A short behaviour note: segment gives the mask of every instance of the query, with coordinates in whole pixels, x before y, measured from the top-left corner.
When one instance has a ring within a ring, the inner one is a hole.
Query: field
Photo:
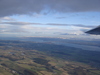
[[[50,43],[40,43],[32,42],[14,41],[8,41],[0,40],[0,75],[100,75],[100,61],[99,56],[100,58],[100,52],[92,51],[87,51],[76,48],[63,46],[61,45],[57,45]]]

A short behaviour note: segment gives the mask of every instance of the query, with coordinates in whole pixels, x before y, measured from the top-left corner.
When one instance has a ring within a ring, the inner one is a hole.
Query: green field
[[[100,75],[100,61],[99,56],[100,58],[100,54],[99,52],[87,51],[75,48],[63,46],[61,45],[56,45],[48,43],[39,43],[31,42],[13,41],[5,41],[1,40],[0,43],[0,75]]]

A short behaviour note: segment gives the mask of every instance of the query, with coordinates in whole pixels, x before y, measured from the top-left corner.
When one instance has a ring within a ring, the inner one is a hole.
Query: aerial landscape
[[[0,3],[0,75],[100,75],[100,0],[1,0]]]
[[[99,60],[100,54],[100,50],[97,50],[99,51],[87,50],[89,49],[84,50],[80,48],[70,47],[66,45],[67,46],[62,45],[62,43],[61,44],[53,43],[58,41],[59,43],[61,42],[68,42],[69,40],[69,44],[71,43],[82,44],[87,46],[88,45],[89,47],[92,46],[96,49],[94,46],[96,46],[100,48],[100,41],[98,42],[95,41],[97,40],[91,41],[94,43],[90,44],[92,43],[88,41],[84,41],[84,43],[80,42],[77,42],[73,40],[72,43],[70,40],[62,39],[59,38],[55,40],[55,38],[36,38],[35,36],[35,38],[31,38],[32,41],[25,41],[25,39],[30,39],[28,38],[23,38],[24,40],[18,38],[17,38],[13,40],[0,40],[0,75],[35,75],[100,75],[100,58]],[[40,39],[44,41],[45,42],[39,42],[36,40],[40,40]],[[18,40],[20,41],[15,41]],[[63,40],[65,41],[62,41]]]

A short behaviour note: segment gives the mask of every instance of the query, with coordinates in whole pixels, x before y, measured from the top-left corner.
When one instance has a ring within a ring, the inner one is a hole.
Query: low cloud
[[[36,23],[24,22],[1,22],[0,24],[4,24],[13,25],[41,25],[41,23]]]
[[[0,22],[0,25],[3,25],[1,27],[4,25],[20,25],[18,26],[25,25],[45,25],[58,26],[73,26],[82,27],[86,27],[93,28],[97,26],[89,25],[76,24],[67,24],[55,23],[45,23],[47,24],[37,23],[25,22]]]
[[[56,19],[65,19],[67,17],[56,17]]]
[[[16,33],[20,35],[21,37],[21,33],[23,36],[23,34],[30,35],[42,35],[42,34],[46,36],[50,36],[51,35],[56,36],[57,35],[58,36],[63,35],[61,36],[65,35],[63,36],[68,35],[84,35],[84,32],[89,30],[93,28],[93,26],[90,26],[78,24],[74,25],[76,24],[66,24],[52,23],[43,24],[41,23],[37,23],[23,22],[0,22],[1,26],[0,24],[0,34],[7,34],[5,33],[10,34],[16,34]],[[50,25],[52,26],[48,26],[44,27],[45,26],[41,27],[35,25]]]
[[[7,36],[11,37],[9,36],[15,37],[13,36],[19,37],[20,36],[21,37],[26,36],[24,37],[29,36],[36,36],[51,37],[61,37],[65,38],[63,37],[68,38],[72,38],[70,37],[75,38],[76,37],[77,38],[81,38],[81,36],[85,36],[84,37],[88,36],[89,38],[89,36],[90,35],[86,35],[83,31],[84,30],[89,30],[89,28],[88,27],[84,27],[72,26],[72,29],[70,30],[66,27],[70,27],[68,26],[67,25],[64,29],[59,27],[60,26],[56,26],[52,27],[54,26],[49,27],[51,26],[47,27],[39,27],[31,25],[4,25],[6,26],[2,25],[0,27],[0,37],[1,35],[3,36]],[[94,37],[92,36],[90,36],[90,37]],[[99,38],[100,38],[100,37],[96,37]]]
[[[8,21],[15,21],[15,19],[8,17],[1,17],[0,20],[3,21],[1,20]]]

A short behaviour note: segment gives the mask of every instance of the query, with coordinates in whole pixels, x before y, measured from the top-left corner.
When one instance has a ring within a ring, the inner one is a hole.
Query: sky
[[[85,32],[100,25],[100,0],[0,0],[0,37],[48,37],[65,38],[87,38],[100,39],[100,36],[94,35],[90,35],[83,32]]]

